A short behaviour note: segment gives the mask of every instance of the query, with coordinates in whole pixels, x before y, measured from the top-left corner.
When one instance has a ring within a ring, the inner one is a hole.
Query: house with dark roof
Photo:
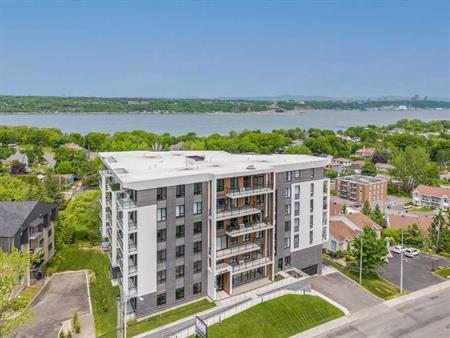
[[[36,259],[26,277],[24,281],[27,285],[32,284],[40,267],[50,259],[53,255],[55,250],[54,237],[54,222],[57,218],[58,214],[58,210],[56,205],[37,201],[28,201],[20,202],[13,201],[9,202],[0,202],[0,249],[5,252],[11,252],[14,248],[20,251],[35,255]]]

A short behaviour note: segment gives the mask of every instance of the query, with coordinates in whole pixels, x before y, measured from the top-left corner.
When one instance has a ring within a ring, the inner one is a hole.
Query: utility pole
[[[362,264],[363,260],[363,239],[361,235],[361,242],[360,259],[360,271],[359,280],[359,284],[362,285],[362,268],[363,262]]]
[[[401,251],[401,256],[400,273],[400,292],[402,295],[403,289],[403,256],[404,252],[403,243],[403,228],[401,231],[401,246],[402,244]]]
[[[439,211],[438,221],[437,224],[438,222],[437,231],[437,235],[436,252],[440,251],[439,250],[439,244],[440,234],[441,222],[441,218],[439,216],[441,215]]]

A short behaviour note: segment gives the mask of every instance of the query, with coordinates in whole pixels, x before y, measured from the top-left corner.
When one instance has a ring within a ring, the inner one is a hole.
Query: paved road
[[[348,309],[350,313],[352,313],[381,303],[381,301],[364,290],[356,283],[343,276],[337,272],[329,274],[315,277],[312,281],[311,288],[326,296]]]
[[[37,338],[48,337],[56,337],[63,321],[71,318],[74,312],[77,312],[79,317],[90,314],[86,276],[84,271],[74,272],[54,275],[31,305],[33,309],[34,316],[32,320],[19,330],[15,337]]]
[[[450,259],[423,254],[420,255],[413,258],[404,257],[404,262],[403,269],[404,274],[403,285],[404,289],[410,291],[416,291],[429,286],[445,281],[431,272],[433,267],[450,265]],[[393,257],[389,259],[389,263],[378,270],[380,276],[399,286],[400,284],[400,254],[392,253]]]
[[[450,288],[438,291],[392,307],[381,304],[357,314],[360,318],[325,334],[315,336],[322,338],[334,338],[338,337],[353,338],[375,337],[410,338],[425,338],[429,337],[436,338],[446,338],[450,337]]]

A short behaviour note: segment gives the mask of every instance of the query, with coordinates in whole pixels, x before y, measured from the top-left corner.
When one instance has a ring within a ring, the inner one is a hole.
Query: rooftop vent
[[[106,161],[110,163],[115,163],[119,162],[114,158],[115,157],[109,156],[105,158]]]
[[[124,168],[118,168],[114,170],[116,171],[115,172],[118,174],[126,174],[129,172]]]
[[[189,155],[191,156],[186,156],[186,157],[191,159],[195,161],[203,161],[205,160],[205,156],[195,155]]]
[[[256,169],[255,165],[252,164],[248,166],[245,168],[248,170],[255,170]]]

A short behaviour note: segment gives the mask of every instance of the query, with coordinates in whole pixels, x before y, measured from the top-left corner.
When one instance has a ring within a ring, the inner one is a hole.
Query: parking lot
[[[421,253],[420,255],[410,258],[404,256],[403,267],[403,288],[411,292],[419,290],[424,288],[444,281],[445,280],[432,273],[432,269],[437,267],[450,265],[450,259],[428,255]],[[378,270],[379,275],[383,278],[399,286],[400,286],[400,254],[392,253],[393,257],[389,259],[389,263]]]

